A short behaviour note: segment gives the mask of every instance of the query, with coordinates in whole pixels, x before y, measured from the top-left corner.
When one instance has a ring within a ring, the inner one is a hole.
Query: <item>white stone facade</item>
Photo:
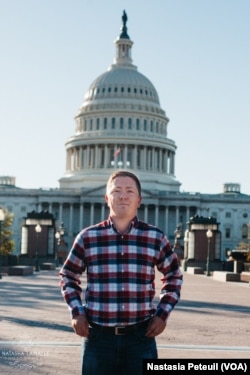
[[[108,211],[104,201],[105,185],[110,173],[117,168],[129,169],[138,175],[142,184],[143,202],[139,212],[140,218],[163,229],[173,244],[176,226],[181,225],[183,236],[187,226],[187,222],[191,216],[197,215],[206,217],[211,216],[216,217],[221,231],[221,260],[225,260],[227,250],[235,248],[240,242],[247,239],[247,227],[250,215],[250,196],[241,194],[239,184],[225,184],[224,191],[216,195],[183,193],[179,191],[181,183],[175,180],[175,157],[176,147],[175,142],[168,137],[168,119],[160,104],[157,92],[152,83],[132,64],[131,51],[133,43],[128,36],[126,26],[123,22],[122,32],[115,42],[116,54],[114,62],[107,71],[94,80],[87,91],[83,103],[75,117],[75,134],[66,141],[66,168],[64,176],[59,180],[61,186],[57,189],[22,189],[15,187],[15,178],[4,176],[0,181],[0,206],[14,213],[13,233],[16,245],[15,254],[21,254],[21,236],[24,219],[28,212],[46,210],[54,215],[58,223],[63,222],[66,229],[65,239],[70,247],[76,234],[84,227],[100,221],[107,217]],[[53,254],[54,249],[48,248],[48,254]]]

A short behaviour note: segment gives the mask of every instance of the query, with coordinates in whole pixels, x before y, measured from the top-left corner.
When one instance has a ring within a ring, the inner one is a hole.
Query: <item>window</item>
[[[144,131],[148,130],[147,129],[147,120],[144,120]]]
[[[245,223],[242,227],[242,239],[247,239],[248,237],[248,227]]]
[[[104,129],[107,129],[107,118],[104,118]]]
[[[115,129],[115,118],[113,116],[112,121],[112,129]]]
[[[128,120],[128,129],[130,129],[131,131],[132,127],[132,120],[130,117]]]
[[[136,119],[136,130],[140,130],[140,119]]]
[[[120,129],[123,129],[124,125],[124,119],[122,118],[120,118]]]
[[[153,128],[153,121],[151,121],[150,124],[150,130],[152,133],[154,129]]]
[[[231,218],[231,213],[230,212],[226,212],[225,217],[227,218]]]
[[[226,228],[225,231],[225,238],[230,238],[231,234],[230,228]]]

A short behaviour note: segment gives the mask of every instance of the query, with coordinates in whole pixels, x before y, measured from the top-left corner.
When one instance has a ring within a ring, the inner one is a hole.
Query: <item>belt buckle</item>
[[[116,326],[115,329],[115,335],[124,335],[126,334],[125,330],[126,332],[126,327],[120,326]]]

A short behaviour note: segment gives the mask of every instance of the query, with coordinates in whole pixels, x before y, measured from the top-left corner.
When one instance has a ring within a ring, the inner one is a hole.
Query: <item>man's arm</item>
[[[73,246],[64,264],[59,273],[60,279],[61,292],[63,296],[65,301],[68,305],[71,315],[72,319],[80,315],[86,315],[82,303],[82,289],[80,286],[81,282],[80,279],[85,267],[83,263],[83,248],[81,245],[81,241],[79,236],[75,241]]]
[[[157,265],[158,270],[163,274],[162,279],[161,277],[162,285],[160,296],[160,300],[156,310],[155,315],[165,321],[167,320],[170,314],[174,307],[178,302],[180,298],[180,294],[181,288],[183,281],[183,276],[178,263],[178,258],[171,248],[169,242],[165,236],[164,236],[162,240],[162,247],[160,253],[159,261]]]

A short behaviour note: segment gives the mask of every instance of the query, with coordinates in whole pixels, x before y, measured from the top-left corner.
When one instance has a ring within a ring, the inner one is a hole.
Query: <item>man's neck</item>
[[[133,218],[129,219],[125,218],[113,217],[111,217],[111,219],[117,231],[122,234],[127,233],[129,231]]]

